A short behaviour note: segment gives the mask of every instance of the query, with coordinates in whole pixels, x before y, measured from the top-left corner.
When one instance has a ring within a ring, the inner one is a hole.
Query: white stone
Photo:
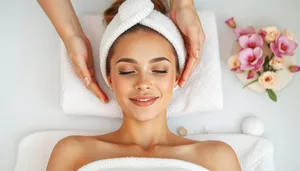
[[[179,135],[184,136],[188,135],[187,134],[187,129],[183,127],[180,127],[178,133],[179,131]]]
[[[263,122],[257,117],[255,116],[250,116],[246,117],[243,121],[242,126],[242,131],[245,135],[246,134],[257,136],[262,136],[262,135],[264,132],[264,126]]]

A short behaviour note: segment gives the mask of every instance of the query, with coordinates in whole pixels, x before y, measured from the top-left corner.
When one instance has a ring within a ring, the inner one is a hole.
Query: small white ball
[[[245,135],[246,134],[257,136],[261,136],[264,132],[264,125],[263,123],[258,117],[254,116],[250,116],[246,117],[243,121],[242,126],[242,131]]]

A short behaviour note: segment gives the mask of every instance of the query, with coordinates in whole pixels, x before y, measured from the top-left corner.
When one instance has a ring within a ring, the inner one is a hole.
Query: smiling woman
[[[206,168],[211,171],[219,171],[224,170],[237,171],[241,170],[235,153],[231,147],[223,142],[215,141],[196,141],[183,138],[174,134],[168,129],[166,115],[168,106],[171,101],[174,89],[177,85],[180,74],[180,62],[179,58],[182,58],[184,50],[175,45],[175,41],[170,41],[166,36],[151,28],[141,24],[136,24],[119,35],[111,45],[106,56],[102,50],[101,60],[105,62],[102,66],[106,67],[102,75],[105,76],[106,82],[114,93],[123,113],[123,121],[121,126],[117,131],[102,135],[94,136],[73,136],[62,139],[55,147],[50,158],[47,171],[55,171],[59,170],[70,171],[76,170],[95,161],[106,159],[128,157],[138,157],[161,158],[177,159],[192,163],[197,164],[199,168]],[[113,17],[127,8],[130,1],[137,3],[142,1],[126,0],[123,7],[123,1],[116,1],[110,8],[105,11],[106,22],[110,28],[110,22],[120,19]],[[161,15],[164,11],[163,3],[160,0],[152,1],[155,8],[162,13],[157,13],[153,10],[155,15]],[[134,4],[138,7],[142,6],[146,3],[152,4],[150,0],[139,4]],[[116,10],[120,7],[123,10]],[[177,36],[181,37],[178,31]],[[175,26],[170,29],[176,29]],[[162,15],[163,20],[165,16]]]
[[[150,29],[140,25],[136,25],[133,32],[128,32],[120,36],[111,49],[113,52],[108,55],[107,72],[108,81],[110,86],[116,95],[117,100],[121,107],[125,116],[141,121],[153,119],[157,116],[166,114],[166,109],[172,98],[173,89],[177,84],[179,76],[179,70],[177,56],[168,40],[161,35]],[[148,109],[140,108],[142,106],[148,106]]]

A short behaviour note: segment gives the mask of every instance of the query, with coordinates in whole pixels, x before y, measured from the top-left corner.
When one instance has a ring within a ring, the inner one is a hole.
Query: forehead
[[[122,35],[118,40],[114,48],[114,54],[112,60],[112,61],[116,61],[121,58],[123,57],[127,57],[135,59],[137,61],[144,62],[142,61],[146,62],[156,57],[162,57],[162,56],[167,58],[171,61],[174,61],[174,51],[172,46],[168,40],[166,38],[159,34],[155,32],[143,31],[136,31],[138,32],[129,33]]]

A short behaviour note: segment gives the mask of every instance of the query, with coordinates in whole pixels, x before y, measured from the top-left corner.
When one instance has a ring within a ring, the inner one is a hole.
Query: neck
[[[122,143],[127,144],[131,144],[138,145],[145,149],[150,149],[156,146],[157,145],[165,145],[169,143],[170,135],[173,135],[169,129],[168,128],[166,120],[166,112],[160,114],[152,120],[146,121],[141,122],[128,117],[127,118],[125,113],[123,116],[123,122],[120,128],[117,132],[118,132],[118,138]]]

